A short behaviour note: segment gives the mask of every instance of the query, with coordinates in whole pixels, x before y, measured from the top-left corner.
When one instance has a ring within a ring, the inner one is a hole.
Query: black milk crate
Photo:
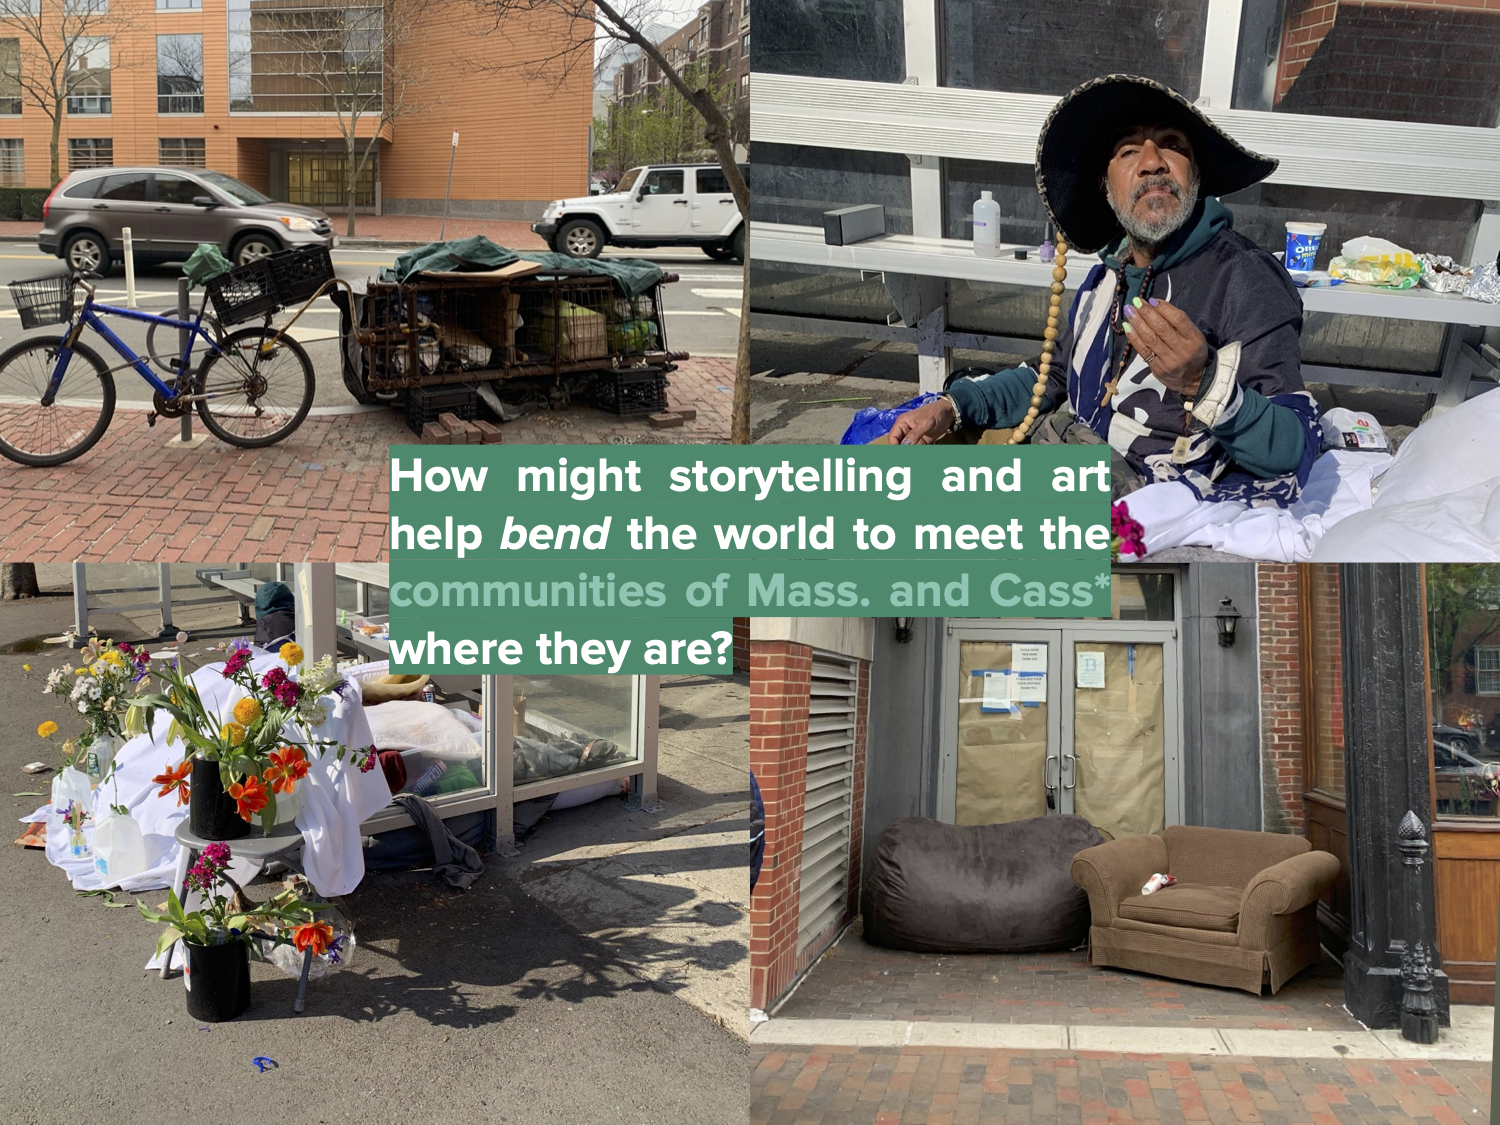
[[[268,258],[271,268],[274,287],[283,306],[301,305],[316,294],[321,287],[335,277],[330,251],[327,246],[319,245],[281,251]]]
[[[462,420],[471,421],[478,416],[478,394],[476,384],[450,384],[438,386],[411,388],[407,394],[405,408],[405,421],[411,431],[420,436],[425,423],[435,422],[442,413],[452,413]]]
[[[269,259],[262,258],[234,267],[226,273],[207,281],[205,287],[214,307],[217,319],[223,324],[233,324],[261,317],[277,309],[280,301]]]
[[[665,411],[667,407],[666,389],[668,384],[666,373],[654,368],[619,370],[598,375],[592,385],[591,396],[594,406],[621,417],[641,416]]]
[[[68,273],[12,282],[8,286],[17,309],[23,331],[27,331],[43,326],[67,321],[72,317],[74,286],[72,278]]]

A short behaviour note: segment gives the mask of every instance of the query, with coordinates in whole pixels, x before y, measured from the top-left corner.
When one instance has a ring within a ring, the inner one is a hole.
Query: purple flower
[[[346,935],[339,933],[328,947],[327,954],[330,965],[338,965],[340,962],[340,948],[345,939]]]
[[[365,756],[363,761],[359,764],[359,770],[363,773],[368,772],[375,766],[377,759],[377,752],[375,747],[372,745],[363,751]]]
[[[231,853],[229,846],[221,842],[216,842],[206,846],[197,861],[190,869],[186,880],[189,887],[207,894],[218,881],[220,876],[229,864]]]

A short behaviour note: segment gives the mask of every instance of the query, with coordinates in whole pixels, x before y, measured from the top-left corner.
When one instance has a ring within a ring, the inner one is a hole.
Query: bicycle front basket
[[[205,288],[214,306],[218,320],[223,324],[234,324],[260,317],[279,308],[281,303],[275,286],[272,271],[267,259],[255,259],[205,282]]]
[[[62,274],[40,278],[11,282],[8,286],[17,309],[23,330],[30,330],[43,326],[67,321],[72,317],[74,285],[70,275]]]

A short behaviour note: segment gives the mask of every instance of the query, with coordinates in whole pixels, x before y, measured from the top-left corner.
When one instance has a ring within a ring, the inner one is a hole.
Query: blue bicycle
[[[195,319],[185,320],[95,302],[95,288],[79,273],[15,282],[9,285],[25,331],[51,324],[66,324],[64,335],[28,337],[0,354],[0,453],[21,464],[39,467],[59,465],[81,456],[100,440],[112,419],[116,398],[113,371],[132,367],[152,388],[154,410],[147,423],[196,411],[207,429],[223,441],[242,448],[268,447],[290,435],[304,420],[314,399],[315,381],[312,363],[302,346],[267,323],[227,333],[207,312],[207,293]],[[103,322],[106,315],[150,324],[146,351],[170,378],[163,380]],[[179,355],[158,355],[151,342],[158,329],[182,330],[186,342]],[[113,368],[79,338],[88,327],[108,342],[124,362]],[[86,292],[74,317],[74,289]],[[205,349],[196,363],[194,353],[201,339]]]

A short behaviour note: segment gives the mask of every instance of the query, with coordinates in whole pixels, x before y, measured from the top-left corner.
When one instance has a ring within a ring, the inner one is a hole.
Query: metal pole
[[[172,589],[170,567],[170,563],[158,563],[159,572],[158,576],[161,623],[161,631],[159,636],[164,637],[175,631],[173,627],[172,616]]]
[[[450,164],[445,191],[444,205],[439,241],[444,241],[446,221],[449,205],[449,199],[451,192],[451,181],[459,135],[456,129],[452,136],[452,144],[450,150]]]
[[[80,648],[88,639],[88,610],[86,564],[82,562],[73,562],[72,567],[75,622],[75,636],[69,647]]]
[[[130,227],[123,227],[122,231],[127,307],[133,309],[137,307],[132,231]]]
[[[189,281],[185,276],[177,280],[177,318],[182,321],[187,321],[191,315]],[[189,376],[182,363],[182,357],[186,356],[192,336],[185,328],[178,328],[178,351],[179,361],[177,375],[177,387],[180,393],[181,388],[187,384],[183,381]],[[180,421],[180,439],[183,445],[190,445],[193,439],[192,416],[191,410],[183,410]]]
[[[1407,874],[1408,936],[1402,956],[1403,995],[1401,1017],[1402,1039],[1424,1044],[1435,1044],[1438,1040],[1439,1022],[1425,940],[1425,918],[1422,906],[1422,869],[1429,848],[1422,823],[1413,811],[1407,811],[1398,828],[1398,845]]]

